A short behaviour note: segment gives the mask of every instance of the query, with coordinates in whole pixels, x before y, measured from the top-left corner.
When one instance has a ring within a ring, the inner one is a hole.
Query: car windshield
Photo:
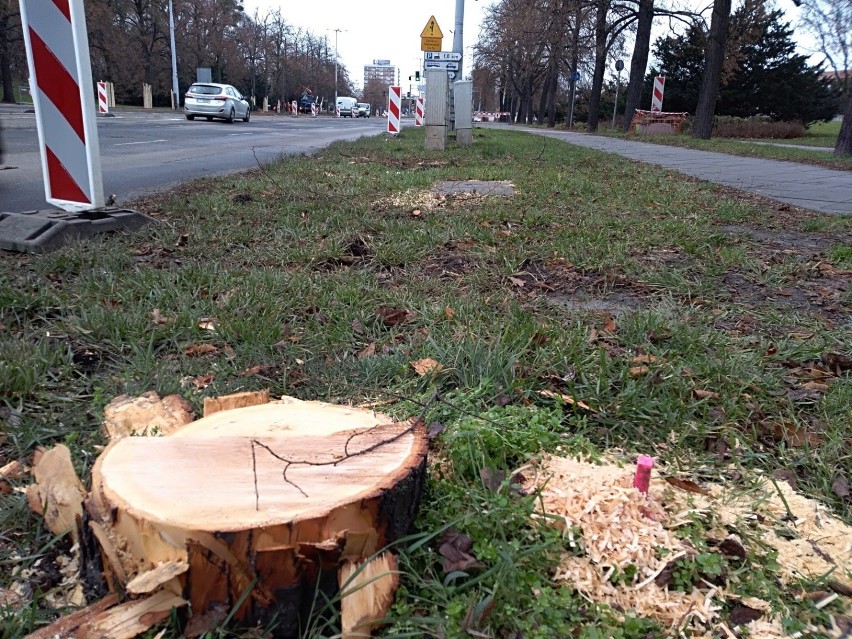
[[[221,91],[220,87],[209,85],[196,84],[189,87],[189,92],[192,93],[206,95],[218,95]]]

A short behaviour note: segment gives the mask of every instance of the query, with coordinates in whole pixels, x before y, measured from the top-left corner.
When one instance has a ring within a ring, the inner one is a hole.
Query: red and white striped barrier
[[[425,99],[423,96],[419,96],[416,103],[415,114],[415,126],[423,126],[425,109]]]
[[[665,77],[656,77],[654,80],[653,87],[651,107],[651,112],[662,111],[663,98],[665,81]]]
[[[400,129],[401,97],[401,86],[390,86],[389,89],[388,115],[387,126],[387,132],[395,135],[399,133]]]
[[[311,113],[312,117],[316,117],[318,112],[317,105],[316,103],[312,103],[311,106]]]
[[[293,100],[291,103],[291,109],[294,116],[298,116],[299,114],[297,101]]]
[[[102,114],[108,114],[109,110],[108,91],[107,82],[97,82],[98,92],[98,112]]]
[[[104,201],[92,79],[83,0],[21,0],[20,9],[31,83],[30,88],[35,110],[44,178],[46,198],[49,203],[71,212],[103,207]]]

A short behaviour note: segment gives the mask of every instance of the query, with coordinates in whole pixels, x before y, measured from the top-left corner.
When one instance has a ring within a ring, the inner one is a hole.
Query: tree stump
[[[394,421],[374,411],[287,398],[279,402],[219,412],[189,424],[168,437],[126,437],[106,447],[93,469],[91,494],[87,504],[91,530],[100,544],[106,581],[113,591],[141,595],[166,590],[189,601],[193,615],[236,609],[234,618],[251,624],[278,615],[278,635],[295,635],[307,622],[307,612],[323,605],[322,593],[332,598],[365,561],[410,530],[424,487],[427,441],[422,423]],[[357,599],[390,601],[397,577],[388,573],[365,587],[377,589],[375,598],[343,596],[346,617],[362,628],[344,628],[344,636],[368,636],[370,623],[385,612],[352,610]],[[393,566],[393,559],[383,556],[375,565]],[[375,576],[375,569],[365,565],[361,572]]]

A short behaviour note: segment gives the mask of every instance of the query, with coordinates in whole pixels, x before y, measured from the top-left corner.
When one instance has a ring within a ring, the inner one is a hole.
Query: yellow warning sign
[[[442,50],[442,38],[438,37],[421,37],[421,51],[428,52],[438,52]]]
[[[443,34],[433,14],[429,19],[420,36],[422,38],[443,38]]]

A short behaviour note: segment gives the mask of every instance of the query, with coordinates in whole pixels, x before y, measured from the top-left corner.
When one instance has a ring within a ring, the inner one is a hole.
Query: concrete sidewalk
[[[807,164],[766,159],[744,157],[586,134],[524,127],[515,125],[495,125],[558,139],[576,145],[616,154],[639,161],[666,167],[696,178],[750,192],[797,206],[821,212],[840,214],[852,214],[852,171],[833,170]]]

